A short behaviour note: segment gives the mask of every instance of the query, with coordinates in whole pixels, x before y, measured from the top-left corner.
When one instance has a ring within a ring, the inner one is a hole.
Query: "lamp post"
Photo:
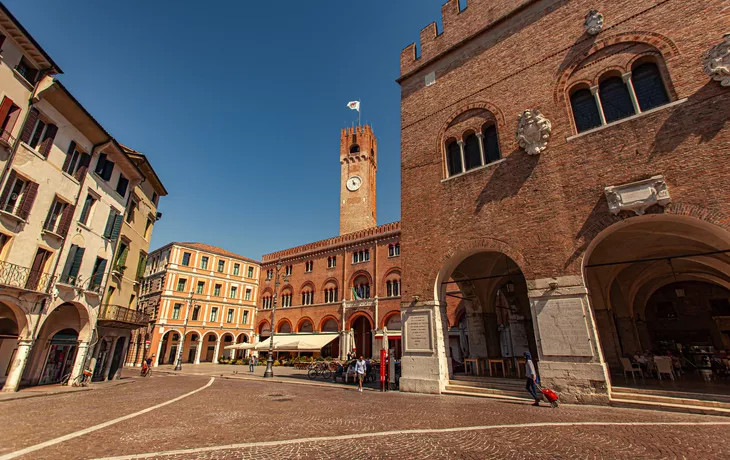
[[[182,335],[180,342],[180,347],[177,362],[174,371],[182,371],[182,363],[186,331],[188,324],[188,317],[191,304],[192,305],[193,293],[191,289],[186,305],[186,309],[184,323],[184,327]]]
[[[272,312],[272,317],[270,331],[270,341],[267,362],[266,369],[264,373],[264,378],[273,378],[273,350],[275,331],[275,318],[279,284],[280,286],[280,271],[282,267],[281,258],[278,258],[276,265],[276,275],[274,285]],[[287,276],[284,281],[288,281]]]

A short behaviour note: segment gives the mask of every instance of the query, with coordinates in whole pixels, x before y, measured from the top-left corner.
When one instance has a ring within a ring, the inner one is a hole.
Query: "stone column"
[[[77,351],[72,370],[71,375],[69,379],[69,386],[82,374],[86,360],[89,344],[88,340],[87,341],[79,342]]]
[[[469,333],[469,357],[488,357],[488,349],[484,317],[480,312],[467,311],[466,313],[467,321],[467,325]]]
[[[636,114],[640,114],[641,111],[632,81],[632,75],[631,71],[626,73],[621,76],[623,80],[626,85],[629,92],[630,98]]]
[[[219,355],[218,357],[220,347],[221,339],[222,338],[218,338],[217,342],[216,340],[216,345],[215,347],[213,363],[218,363]]]
[[[466,164],[465,159],[464,143],[462,140],[458,140],[457,143],[460,149],[460,154],[462,173],[466,172],[465,165]]]
[[[499,324],[498,323],[497,314],[489,312],[481,314],[484,325],[484,334],[486,339],[487,357],[501,357],[502,355],[500,339],[500,334],[498,328]]]
[[[486,165],[487,164],[486,160],[484,144],[484,137],[483,133],[479,132],[480,133],[476,133],[479,143],[480,153],[482,165]]]
[[[34,343],[33,340],[19,340],[17,351],[10,369],[9,373],[2,389],[2,392],[14,392],[18,390],[32,347]]]
[[[609,397],[609,373],[603,358],[593,315],[590,308],[587,288],[583,284],[581,276],[562,276],[564,277],[528,280],[527,284],[535,333],[539,361],[537,367],[543,384],[559,393],[563,401],[594,404],[607,404]]]
[[[194,362],[194,364],[200,364],[200,360],[201,352],[203,345],[202,337],[201,337],[196,348],[196,352]]]
[[[599,115],[601,122],[602,125],[607,125],[602,105],[599,94],[599,86],[594,86],[589,89],[590,90],[594,97],[598,110]]]
[[[400,391],[440,394],[448,382],[451,373],[450,364],[450,350],[446,342],[448,335],[447,302],[434,301],[414,301],[409,303],[404,301],[401,305],[401,310],[403,318],[402,333],[403,348],[402,367],[402,376],[400,380]]]
[[[117,337],[113,337],[106,360],[104,364],[104,368],[102,378],[103,376],[103,381],[109,380],[109,373],[115,352],[117,343],[120,337],[116,336]]]
[[[119,366],[114,375],[112,379],[119,379],[121,376],[122,370],[124,366],[124,362],[123,358],[120,362]],[[125,342],[122,356],[126,356],[127,352],[128,352],[129,344],[130,342],[129,337],[122,337],[122,340],[125,340]]]

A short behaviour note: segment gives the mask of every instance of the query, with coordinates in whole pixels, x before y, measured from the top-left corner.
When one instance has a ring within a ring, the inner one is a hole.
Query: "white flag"
[[[347,107],[353,110],[357,110],[359,113],[360,109],[360,101],[352,101],[347,104]]]

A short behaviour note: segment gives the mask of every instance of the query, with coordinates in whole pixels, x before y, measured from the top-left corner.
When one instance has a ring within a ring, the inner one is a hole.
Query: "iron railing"
[[[98,318],[99,321],[108,321],[125,323],[138,325],[140,326],[144,326],[148,324],[150,320],[150,316],[142,311],[133,310],[129,308],[116,305],[103,305],[100,311]]]
[[[80,276],[62,276],[58,279],[58,283],[67,285],[73,287],[77,289],[82,289],[85,291],[100,294],[103,292],[103,283],[99,283],[93,276],[89,279],[85,279]]]
[[[38,292],[49,293],[55,279],[51,274],[7,262],[0,261],[0,285],[9,286]]]

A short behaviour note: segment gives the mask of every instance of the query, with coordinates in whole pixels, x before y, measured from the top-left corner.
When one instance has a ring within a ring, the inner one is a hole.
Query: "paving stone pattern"
[[[428,429],[548,422],[602,421],[607,422],[729,422],[727,418],[600,407],[564,405],[557,409],[466,397],[370,392],[361,393],[348,389],[225,379],[219,378],[208,388],[187,398],[146,414],[27,455],[27,459],[94,458],[250,443],[341,436],[399,430]],[[558,427],[505,428],[458,432],[419,434],[402,434],[249,447],[170,456],[165,458],[551,458],[562,457],[603,458],[727,458],[730,451],[727,442],[730,426],[562,426]],[[165,376],[159,375],[110,389],[3,403],[0,407],[0,425],[7,429],[0,430],[0,455],[118,417],[181,395],[204,385],[209,378],[200,376]]]

